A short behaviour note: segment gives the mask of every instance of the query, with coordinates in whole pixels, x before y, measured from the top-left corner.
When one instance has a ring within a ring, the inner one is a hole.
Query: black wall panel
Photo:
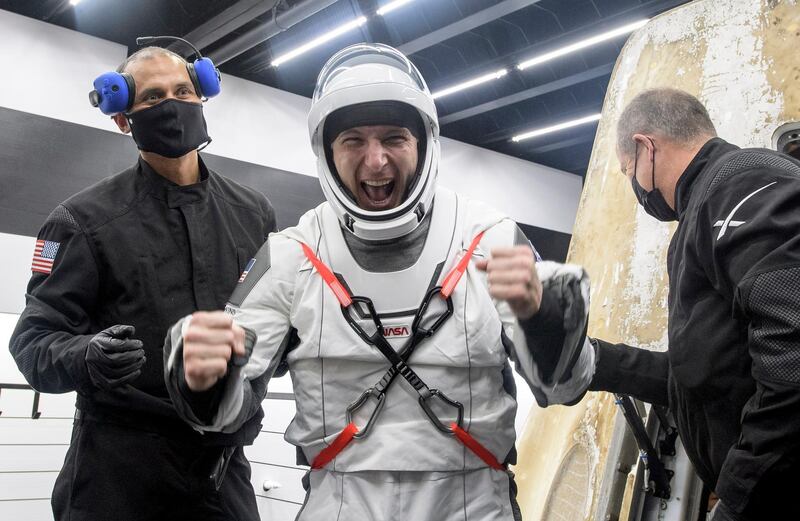
[[[73,194],[128,167],[136,161],[137,151],[132,139],[125,135],[0,107],[0,232],[35,237],[41,225],[55,206]],[[203,153],[204,160],[212,170],[265,193],[275,207],[279,228],[295,225],[302,213],[324,201],[324,197],[316,178],[214,155]],[[521,223],[522,229],[545,259],[564,261],[569,244],[570,235]]]

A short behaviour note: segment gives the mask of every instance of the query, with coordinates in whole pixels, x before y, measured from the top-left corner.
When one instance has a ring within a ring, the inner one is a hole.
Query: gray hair
[[[163,56],[175,59],[184,64],[188,63],[183,57],[172,51],[161,47],[149,46],[138,50],[128,57],[117,67],[116,72],[121,73],[126,71],[128,66],[132,63],[144,59],[151,59],[157,56]]]
[[[682,145],[690,145],[702,138],[716,137],[716,130],[705,107],[697,98],[684,91],[672,88],[656,88],[642,91],[628,104],[622,113],[617,124],[617,148],[621,155],[631,157],[635,152],[635,143],[631,137],[635,134],[656,134]]]

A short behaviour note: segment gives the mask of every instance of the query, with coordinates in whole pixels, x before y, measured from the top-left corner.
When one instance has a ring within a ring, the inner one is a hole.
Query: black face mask
[[[133,138],[140,150],[171,158],[181,157],[202,145],[210,143],[211,139],[207,134],[207,126],[203,115],[202,104],[183,101],[175,99],[168,99],[154,106],[125,115],[130,125]]]
[[[634,193],[639,203],[644,209],[646,213],[658,220],[663,222],[674,221],[678,220],[678,215],[667,203],[659,189],[655,188],[654,155],[652,162],[652,180],[653,190],[649,192],[645,191],[636,179],[636,171],[638,159],[638,141],[636,145],[634,164],[634,170],[631,182]]]

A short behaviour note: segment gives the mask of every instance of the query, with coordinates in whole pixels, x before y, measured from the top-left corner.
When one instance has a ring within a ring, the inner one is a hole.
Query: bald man
[[[52,504],[56,520],[160,520],[169,519],[258,520],[257,508],[242,445],[251,443],[259,430],[261,413],[233,432],[201,435],[178,418],[166,389],[162,372],[162,345],[168,326],[189,312],[223,307],[247,262],[275,228],[274,212],[265,196],[208,170],[196,149],[209,142],[200,94],[183,58],[162,48],[148,47],[130,56],[116,71],[131,75],[134,94],[126,110],[112,117],[123,133],[131,133],[141,153],[135,165],[90,187],[57,206],[40,230],[25,307],[9,345],[22,374],[37,391],[52,393],[77,391],[77,407],[71,443],[53,492]]]

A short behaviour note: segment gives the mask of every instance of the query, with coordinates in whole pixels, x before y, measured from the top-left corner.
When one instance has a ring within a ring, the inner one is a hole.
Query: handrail
[[[30,390],[34,391],[33,403],[32,406],[31,419],[39,419],[41,416],[41,411],[39,409],[40,393],[27,384],[1,383],[0,381],[0,392],[1,394],[3,389],[26,390]],[[0,411],[0,415],[2,415],[2,411]]]
[[[16,390],[30,390],[34,392],[34,394],[31,415],[31,419],[39,419],[42,413],[39,411],[40,393],[27,384],[4,383],[0,382],[0,395],[3,389]],[[268,392],[264,399],[289,400],[294,400],[294,394],[277,392],[274,393]],[[0,410],[0,417],[2,414],[2,410]]]

